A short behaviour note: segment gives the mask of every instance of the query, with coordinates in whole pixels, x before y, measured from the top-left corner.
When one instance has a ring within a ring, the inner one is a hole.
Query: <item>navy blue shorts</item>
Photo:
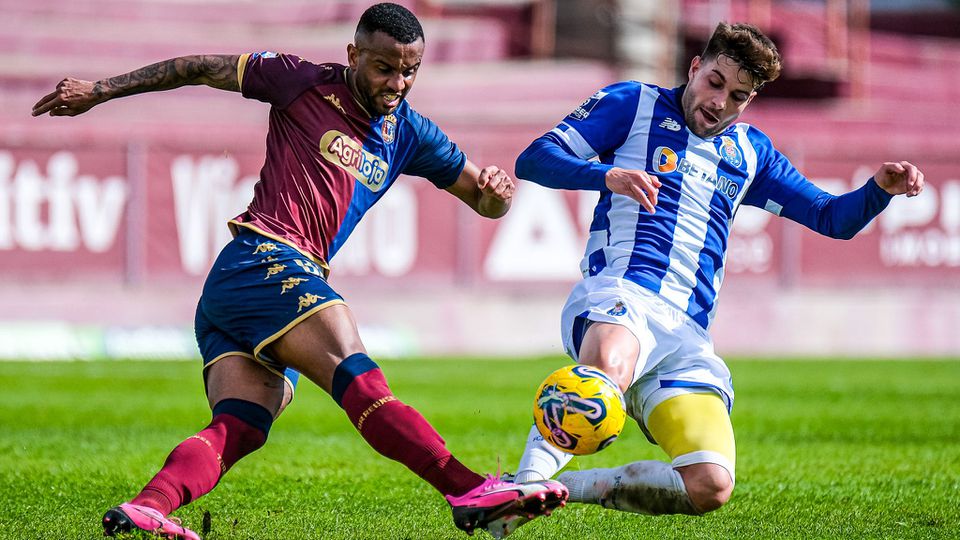
[[[205,369],[222,358],[234,355],[251,358],[285,379],[291,388],[295,388],[299,373],[270,358],[264,349],[300,322],[320,310],[345,301],[327,284],[321,267],[297,249],[243,227],[238,227],[238,234],[220,253],[207,278],[196,310],[195,331]]]

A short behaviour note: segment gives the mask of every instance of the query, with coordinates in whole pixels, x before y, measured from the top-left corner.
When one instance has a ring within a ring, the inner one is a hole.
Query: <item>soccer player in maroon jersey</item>
[[[33,115],[74,116],[113,98],[200,84],[231,91],[271,104],[265,163],[249,209],[229,222],[235,238],[222,250],[206,281],[196,314],[196,333],[204,363],[205,387],[213,415],[210,425],[176,446],[154,478],[130,501],[110,509],[102,519],[106,535],[145,529],[169,538],[199,538],[166,515],[210,491],[235,462],[264,445],[273,421],[290,401],[300,372],[333,396],[365,440],[382,455],[401,462],[443,494],[452,506],[455,525],[469,533],[505,515],[546,513],[565,502],[567,491],[560,483],[549,480],[521,485],[475,474],[449,453],[442,438],[416,410],[395,398],[377,365],[368,357],[350,309],[326,281],[330,261],[365,212],[384,194],[401,173],[423,177],[462,200],[482,216],[498,218],[508,211],[515,187],[512,179],[497,166],[477,167],[428,119],[415,112],[405,100],[416,78],[424,49],[423,31],[415,15],[399,5],[384,3],[369,8],[360,19],[353,44],[348,45],[348,65],[311,63],[296,56],[266,52],[256,54],[187,56],[153,64],[124,75],[93,82],[67,78],[33,107]]]

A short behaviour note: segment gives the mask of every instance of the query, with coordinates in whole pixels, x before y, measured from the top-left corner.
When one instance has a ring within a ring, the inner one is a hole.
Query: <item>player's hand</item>
[[[889,194],[894,195],[906,194],[907,197],[914,197],[922,192],[924,185],[924,174],[914,165],[906,161],[888,162],[883,164],[874,176],[876,183]]]
[[[512,178],[504,171],[496,166],[487,166],[481,170],[478,178],[477,185],[484,196],[493,197],[499,201],[507,203],[510,202],[515,191],[515,184]]]
[[[96,83],[67,77],[58,84],[55,91],[43,97],[33,106],[32,115],[37,116],[48,113],[52,116],[76,116],[86,111],[105,100],[102,94],[95,89]]]
[[[618,167],[614,167],[605,174],[605,182],[608,189],[615,193],[630,197],[635,200],[650,213],[655,213],[659,189],[662,185],[659,179],[643,171],[623,169]]]

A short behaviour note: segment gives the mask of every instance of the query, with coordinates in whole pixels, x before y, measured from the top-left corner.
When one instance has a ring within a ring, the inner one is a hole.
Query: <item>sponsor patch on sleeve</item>
[[[598,91],[581,103],[569,116],[578,120],[585,120],[601,99],[607,95],[607,93],[602,91]]]

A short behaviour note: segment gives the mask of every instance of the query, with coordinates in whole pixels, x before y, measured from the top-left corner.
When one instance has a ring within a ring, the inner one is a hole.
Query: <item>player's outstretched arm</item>
[[[649,213],[654,213],[661,182],[657,177],[640,170],[625,169],[582,158],[574,153],[567,145],[561,143],[553,133],[549,133],[535,140],[517,159],[516,170],[519,177],[553,189],[596,190],[607,189],[615,193],[627,196],[635,200]]]
[[[779,207],[778,215],[792,220],[828,237],[839,239],[851,239],[888,206],[893,197],[904,194],[910,197],[920,194],[924,186],[924,175],[917,167],[906,161],[884,163],[873,176],[862,187],[841,195],[834,195],[820,189],[804,177],[781,155],[778,167],[767,167],[779,173],[771,182],[768,176],[755,183],[744,199],[745,204],[764,208]]]
[[[498,218],[504,215],[509,209],[515,189],[515,184],[512,178],[504,171],[496,166],[488,166],[482,169],[471,161],[467,160],[463,170],[454,184],[447,188],[449,192],[458,197],[480,215],[491,218]]]
[[[54,91],[40,99],[33,107],[32,115],[37,116],[48,113],[52,116],[74,116],[85,112],[95,106],[112,99],[147,92],[168,90],[187,85],[205,85],[215,88],[232,91],[239,91],[238,70],[239,55],[196,55],[175,58],[149,65],[128,73],[94,82],[81,80],[69,77],[62,80]]]

